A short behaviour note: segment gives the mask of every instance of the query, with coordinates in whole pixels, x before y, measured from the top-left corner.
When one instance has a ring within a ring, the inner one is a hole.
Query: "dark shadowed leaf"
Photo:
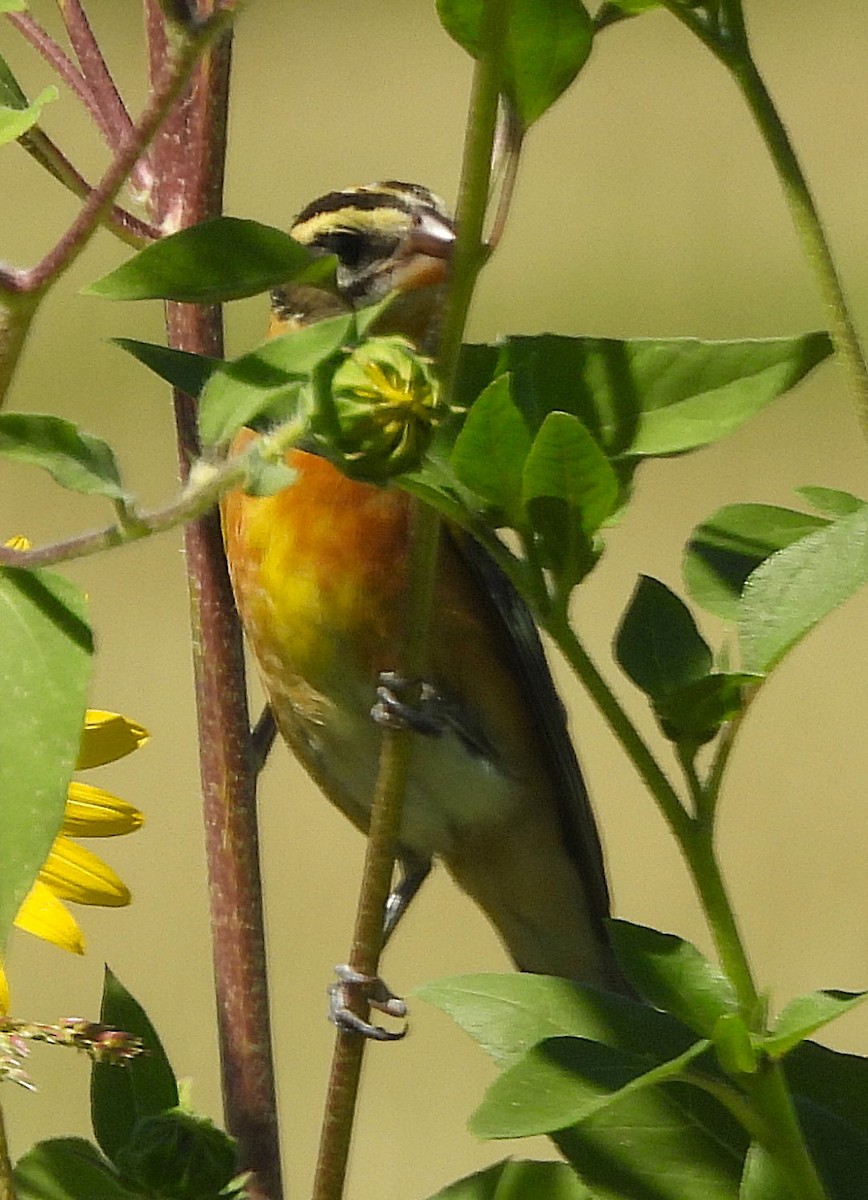
[[[691,613],[684,603],[660,581],[643,575],[639,580],[616,636],[615,649],[617,659],[621,667],[637,686],[655,701],[664,701],[673,690],[695,682],[708,675],[713,661],[711,651],[699,632]]]
[[[91,1078],[91,1112],[94,1131],[100,1146],[106,1155],[114,1161],[118,1153],[130,1140],[134,1127],[143,1118],[161,1113],[178,1105],[178,1093],[175,1077],[156,1031],[141,1006],[110,970],[106,967],[100,1020],[105,1024],[139,1038],[145,1046],[147,1053],[132,1060],[122,1068],[97,1062],[93,1064]]]
[[[17,1162],[14,1174],[18,1200],[136,1200],[135,1195],[121,1185],[115,1172],[91,1143],[79,1138],[60,1138],[38,1143]]]
[[[116,338],[111,341],[130,354],[171,386],[194,398],[198,397],[208,380],[220,364],[221,360],[159,345],[126,338]]]

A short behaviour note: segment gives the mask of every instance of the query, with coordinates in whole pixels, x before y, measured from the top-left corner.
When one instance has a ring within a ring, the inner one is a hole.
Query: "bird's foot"
[[[436,737],[442,736],[448,724],[445,718],[443,697],[432,685],[420,680],[409,680],[392,671],[380,672],[376,702],[371,709],[371,715],[375,722],[390,729],[409,729],[421,734]]]
[[[351,1031],[372,1040],[393,1041],[402,1039],[407,1034],[407,1023],[401,1030],[391,1031],[360,1018],[350,1007],[350,991],[355,988],[362,989],[369,1007],[397,1019],[407,1018],[407,1004],[389,989],[382,979],[357,972],[347,964],[339,964],[334,968],[338,981],[329,987],[329,1018],[339,1029]]]

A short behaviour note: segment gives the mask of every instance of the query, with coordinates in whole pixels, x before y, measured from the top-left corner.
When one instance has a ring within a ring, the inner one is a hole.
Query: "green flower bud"
[[[123,1178],[148,1195],[163,1200],[215,1200],[235,1176],[237,1170],[235,1141],[207,1119],[179,1107],[140,1120],[135,1126],[129,1142],[118,1151],[116,1164]]]
[[[431,440],[434,428],[445,416],[445,407],[440,398],[439,385],[429,361],[417,355],[411,342],[401,336],[384,336],[370,339],[350,354],[335,372],[332,382],[332,396],[338,431],[337,444],[345,456],[345,465],[354,476],[374,481],[382,481],[418,466]]]

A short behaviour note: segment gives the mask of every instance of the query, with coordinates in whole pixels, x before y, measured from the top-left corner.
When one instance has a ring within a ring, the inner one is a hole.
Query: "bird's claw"
[[[440,737],[443,733],[445,726],[442,710],[443,702],[442,697],[432,685],[423,681],[406,679],[394,671],[384,671],[379,674],[379,684],[376,691],[377,699],[371,710],[371,716],[377,724],[393,729],[409,729],[428,736]],[[402,693],[409,694],[407,698],[402,698]]]
[[[335,968],[337,982],[329,986],[329,1018],[339,1029],[352,1031],[371,1040],[394,1041],[402,1039],[407,1034],[407,1023],[401,1030],[391,1031],[363,1019],[349,1007],[349,988],[362,988],[369,1007],[397,1019],[407,1018],[407,1004],[391,991],[382,979],[357,972],[347,964],[338,964]]]

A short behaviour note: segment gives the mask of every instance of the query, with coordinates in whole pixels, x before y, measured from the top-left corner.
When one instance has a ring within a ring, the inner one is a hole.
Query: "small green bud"
[[[433,372],[430,360],[417,355],[411,342],[399,335],[370,338],[349,355],[336,371],[332,381],[332,395],[338,432],[337,442],[352,475],[374,481],[382,481],[418,466],[429,444],[435,427],[445,416],[445,407],[440,398],[439,382]]]
[[[237,1170],[235,1141],[207,1119],[180,1107],[141,1119],[135,1126],[129,1142],[116,1155],[116,1164],[123,1178],[138,1189],[159,1200],[215,1200],[233,1179]]]

